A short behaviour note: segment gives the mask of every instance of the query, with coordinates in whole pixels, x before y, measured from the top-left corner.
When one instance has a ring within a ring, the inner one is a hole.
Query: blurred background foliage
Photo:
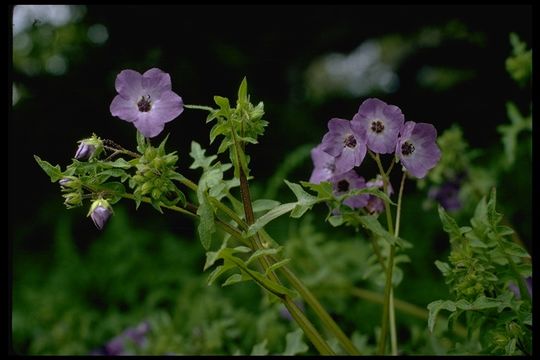
[[[448,256],[448,242],[427,192],[430,186],[441,186],[465,168],[469,180],[464,182],[461,205],[453,216],[467,220],[479,196],[493,185],[498,188],[500,210],[531,251],[531,134],[531,81],[531,6],[142,6],[21,5],[13,8],[12,49],[12,108],[9,121],[9,240],[11,255],[12,347],[19,354],[44,354],[133,353],[140,354],[311,354],[280,304],[270,303],[257,287],[243,283],[231,287],[207,286],[203,272],[204,254],[191,221],[169,212],[162,216],[149,207],[120,202],[103,233],[96,230],[83,209],[65,210],[57,187],[50,184],[33,159],[34,153],[54,164],[67,165],[76,151],[76,141],[95,133],[130,148],[135,146],[133,127],[110,116],[109,106],[115,94],[114,79],[119,70],[130,68],[141,72],[156,66],[171,74],[174,89],[189,104],[210,104],[214,95],[232,96],[244,75],[248,78],[252,101],[264,101],[269,126],[259,145],[247,148],[252,157],[253,197],[290,201],[293,195],[283,190],[283,177],[293,181],[307,180],[312,170],[308,151],[321,140],[330,117],[351,118],[365,98],[375,96],[400,107],[408,120],[433,123],[441,136],[446,129],[454,129],[439,144],[455,156],[417,187],[411,183],[406,189],[401,236],[415,245],[408,252],[411,261],[402,265],[404,279],[395,296],[419,307],[416,311],[398,312],[399,343],[403,353],[447,354],[455,335],[446,334],[443,320],[433,335],[427,331],[425,306],[431,301],[449,295],[434,261]],[[369,353],[374,346],[380,321],[380,306],[362,290],[377,294],[382,288],[368,275],[370,248],[362,235],[335,229],[319,220],[326,214],[322,206],[300,221],[277,220],[268,227],[293,260],[292,266],[362,350]],[[167,124],[168,148],[178,150],[180,169],[193,179],[188,149],[193,139],[208,147],[207,129],[201,112],[186,110],[176,121]]]

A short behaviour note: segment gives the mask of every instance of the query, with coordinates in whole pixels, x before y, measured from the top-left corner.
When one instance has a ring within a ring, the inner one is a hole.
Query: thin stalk
[[[389,301],[389,309],[390,331],[390,335],[392,355],[397,355],[397,335],[395,318],[395,314],[393,294],[393,289],[392,284],[390,288]],[[399,235],[401,214],[402,202],[402,198],[406,176],[406,172],[403,172],[399,190],[396,217],[395,229],[394,236],[397,238]]]
[[[400,299],[394,298],[394,305],[397,310],[405,314],[407,314],[423,320],[427,321],[429,317],[429,313],[426,309],[410,303]],[[352,295],[356,296],[359,298],[370,301],[374,303],[383,304],[384,302],[384,295],[376,292],[365,289],[357,288],[354,287],[350,289]],[[467,332],[466,328],[461,325],[456,323],[454,327],[456,334],[464,338],[467,336]],[[440,314],[439,317],[444,318]]]
[[[213,111],[214,109],[210,107],[206,106],[198,105],[193,105],[183,104],[184,108],[195,109],[200,110]]]

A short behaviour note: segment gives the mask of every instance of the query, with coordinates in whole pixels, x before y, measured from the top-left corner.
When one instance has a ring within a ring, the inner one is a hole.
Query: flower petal
[[[151,112],[146,113],[139,113],[138,120],[134,122],[135,127],[147,138],[151,138],[157,136],[164,128],[164,122],[158,121],[152,116]]]
[[[136,71],[129,69],[121,71],[117,76],[115,83],[115,87],[118,93],[124,97],[124,98],[129,99],[136,101],[143,95],[142,88],[142,75]]]
[[[330,132],[334,132],[339,134],[343,134],[351,131],[350,122],[351,121],[343,119],[337,118],[332,118],[328,123],[328,128]]]
[[[152,117],[156,121],[165,123],[171,121],[180,115],[183,111],[183,102],[182,98],[175,93],[171,91],[167,91],[163,93],[162,92],[161,97],[152,104],[152,108],[150,112]]]
[[[170,75],[157,68],[152,68],[144,73],[142,76],[142,87],[147,95],[150,95],[150,99],[159,99],[162,95],[162,93],[166,92],[171,91],[172,88]]]
[[[137,120],[139,115],[139,112],[135,102],[132,100],[128,100],[120,95],[117,95],[113,100],[110,106],[110,111],[113,116],[116,116],[123,120],[130,122],[133,122]]]
[[[342,152],[340,156],[336,157],[335,168],[335,174],[338,175],[342,174],[354,168],[356,160],[355,150],[350,148],[345,147]]]

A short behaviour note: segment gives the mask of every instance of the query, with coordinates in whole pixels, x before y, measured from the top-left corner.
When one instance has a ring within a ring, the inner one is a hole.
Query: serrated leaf
[[[496,209],[496,189],[497,188],[493,187],[490,193],[490,196],[489,200],[487,204],[487,214],[489,223],[493,229],[497,229],[497,224],[501,221],[502,217],[502,215],[497,212]]]
[[[189,154],[194,160],[192,164],[190,165],[189,169],[203,168],[203,170],[209,169],[211,164],[217,157],[216,155],[212,155],[206,158],[205,154],[206,150],[202,149],[199,143],[192,141],[191,146],[191,150]]]
[[[252,205],[253,212],[257,213],[261,211],[270,210],[280,205],[280,202],[274,200],[266,199],[258,199],[253,202]]]
[[[36,161],[39,165],[46,173],[50,178],[51,182],[56,182],[61,179],[62,179],[64,175],[63,174],[61,170],[59,165],[53,166],[48,162],[39,158],[36,154],[34,157]]]
[[[307,345],[302,340],[303,335],[303,331],[300,329],[298,329],[292,332],[291,332],[286,335],[286,347],[283,354],[289,356],[299,354],[305,352],[309,349]]]
[[[207,280],[207,285],[212,285],[214,281],[227,271],[233,268],[235,268],[234,264],[230,263],[225,263],[227,264],[217,266],[210,274]]]
[[[261,356],[268,355],[267,343],[267,339],[264,339],[262,342],[255,345],[252,350],[251,353],[252,356]]]
[[[456,311],[456,306],[454,302],[449,300],[437,300],[430,303],[427,307],[429,311],[428,324],[429,332],[433,332],[437,316],[440,310],[447,310],[451,312]]]
[[[114,161],[105,162],[102,164],[116,168],[123,169],[130,169],[133,165],[129,162],[122,158],[119,158]]]

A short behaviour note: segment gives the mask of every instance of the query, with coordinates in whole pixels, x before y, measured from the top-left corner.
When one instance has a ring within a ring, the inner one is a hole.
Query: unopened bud
[[[96,149],[94,145],[88,144],[83,141],[80,144],[74,157],[78,160],[86,160],[90,158],[94,153]]]
[[[93,202],[90,208],[89,215],[90,215],[96,227],[100,230],[102,230],[108,219],[112,213],[112,209],[108,201],[103,199],[100,199]]]

